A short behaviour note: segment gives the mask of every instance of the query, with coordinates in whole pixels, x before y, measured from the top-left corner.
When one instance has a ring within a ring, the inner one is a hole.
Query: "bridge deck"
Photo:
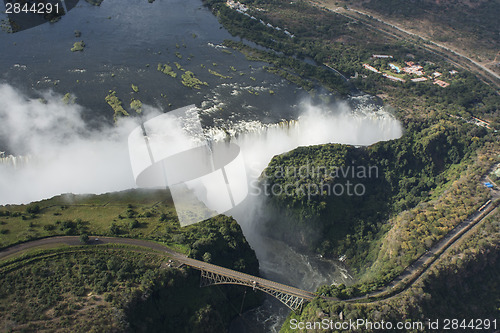
[[[256,284],[280,291],[291,295],[298,296],[310,301],[317,296],[315,293],[303,290],[289,286],[265,279],[236,271],[190,258],[185,257],[177,259],[181,261],[186,265],[195,269],[208,271],[243,281],[251,284],[255,281]]]

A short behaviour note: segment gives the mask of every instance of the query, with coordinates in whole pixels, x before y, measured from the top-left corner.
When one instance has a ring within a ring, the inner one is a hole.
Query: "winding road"
[[[450,247],[476,227],[488,217],[492,215],[497,210],[500,203],[499,199],[491,202],[480,211],[477,211],[464,221],[463,221],[450,231],[433,246],[418,258],[401,273],[381,290],[375,291],[369,294],[347,300],[345,301],[355,301],[366,300],[370,301],[371,298],[379,298],[384,299],[396,296],[413,285]]]
[[[88,245],[118,244],[148,248],[148,249],[163,253],[177,262],[201,271],[207,271],[239,280],[280,291],[290,295],[297,296],[309,301],[316,297],[315,293],[282,284],[269,280],[219,266],[190,258],[185,255],[172,250],[163,245],[152,241],[136,239],[113,237],[91,236]],[[55,236],[32,241],[15,245],[7,248],[0,251],[0,260],[8,256],[12,256],[23,251],[49,245],[66,245],[75,246],[82,245],[79,236]]]
[[[491,190],[492,198],[490,202],[454,228],[430,249],[411,264],[396,278],[382,289],[360,297],[350,299],[344,301],[372,301],[373,297],[384,298],[393,297],[411,286],[446,250],[488,217],[497,209],[500,202],[500,190]],[[190,258],[185,255],[172,250],[161,244],[147,240],[111,237],[91,236],[89,243],[93,245],[112,244],[120,244],[147,248],[155,251],[164,253],[180,264],[194,268],[201,271],[207,271],[247,282],[247,284],[256,284],[302,298],[309,301],[316,297],[315,293],[247,274]],[[73,246],[82,245],[79,236],[55,236],[22,243],[5,248],[0,251],[0,260],[17,254],[23,251],[43,246],[63,244]],[[332,300],[338,300],[337,298],[320,296],[322,298]]]

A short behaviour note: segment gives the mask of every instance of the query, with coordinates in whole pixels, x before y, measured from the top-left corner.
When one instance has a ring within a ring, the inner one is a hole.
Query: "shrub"
[[[133,219],[135,220],[130,221],[129,225],[130,229],[138,228],[140,225],[140,224],[137,219]]]

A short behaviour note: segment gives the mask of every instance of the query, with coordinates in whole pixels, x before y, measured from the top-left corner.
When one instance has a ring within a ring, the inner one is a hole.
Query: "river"
[[[250,62],[241,54],[221,46],[224,39],[240,40],[228,33],[218,22],[215,16],[197,0],[157,0],[150,4],[145,0],[106,0],[98,7],[82,1],[57,22],[44,24],[16,33],[0,32],[0,97],[6,102],[0,108],[0,120],[9,115],[12,126],[0,129],[0,150],[6,154],[34,156],[40,160],[54,152],[67,157],[31,170],[38,176],[30,179],[28,174],[16,178],[15,174],[0,174],[0,188],[17,190],[0,190],[0,203],[19,203],[42,199],[65,192],[83,193],[88,192],[100,193],[134,187],[123,143],[108,145],[100,135],[98,140],[94,134],[109,131],[123,140],[113,124],[113,111],[104,99],[112,89],[127,109],[131,99],[139,99],[147,109],[163,112],[194,103],[198,108],[204,128],[215,138],[231,133],[235,142],[243,149],[250,182],[255,181],[272,157],[299,146],[331,142],[364,145],[399,137],[402,133],[399,124],[373,97],[362,95],[340,102],[332,94],[324,92],[311,99],[304,90],[264,70],[264,63]],[[262,276],[280,282],[311,291],[323,284],[352,282],[349,274],[339,262],[300,252],[291,244],[286,244],[258,231],[262,220],[261,197],[249,196],[242,204],[228,213],[236,218],[259,260]],[[290,311],[284,305],[268,297],[263,306],[244,314],[232,323],[230,332],[277,332]],[[192,73],[206,84],[195,90],[184,86],[180,82],[181,68]],[[156,70],[159,63],[168,64],[179,74],[176,79]],[[60,102],[66,93],[71,93],[75,105],[65,106]],[[70,52],[73,43],[84,40],[83,52]],[[81,170],[73,176],[69,172],[78,163],[85,167],[87,179]],[[87,155],[82,161],[73,153],[76,149]],[[64,172],[71,175],[54,186]],[[63,132],[62,137],[54,138],[53,132]],[[32,119],[36,120],[31,127],[23,126]],[[124,153],[116,157],[114,153],[123,149]],[[11,118],[14,112],[24,117]],[[6,15],[0,14],[4,27]],[[43,182],[49,178],[52,187]],[[76,114],[70,118],[68,109]]]

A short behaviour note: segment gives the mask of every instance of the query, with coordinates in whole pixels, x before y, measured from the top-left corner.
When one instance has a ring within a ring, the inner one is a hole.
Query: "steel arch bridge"
[[[201,272],[200,287],[215,285],[228,284],[240,285],[264,292],[274,297],[280,301],[293,311],[297,311],[301,309],[305,302],[309,302],[318,296],[315,293],[303,290],[258,277],[203,262],[189,258],[184,258],[183,264],[198,270]]]

